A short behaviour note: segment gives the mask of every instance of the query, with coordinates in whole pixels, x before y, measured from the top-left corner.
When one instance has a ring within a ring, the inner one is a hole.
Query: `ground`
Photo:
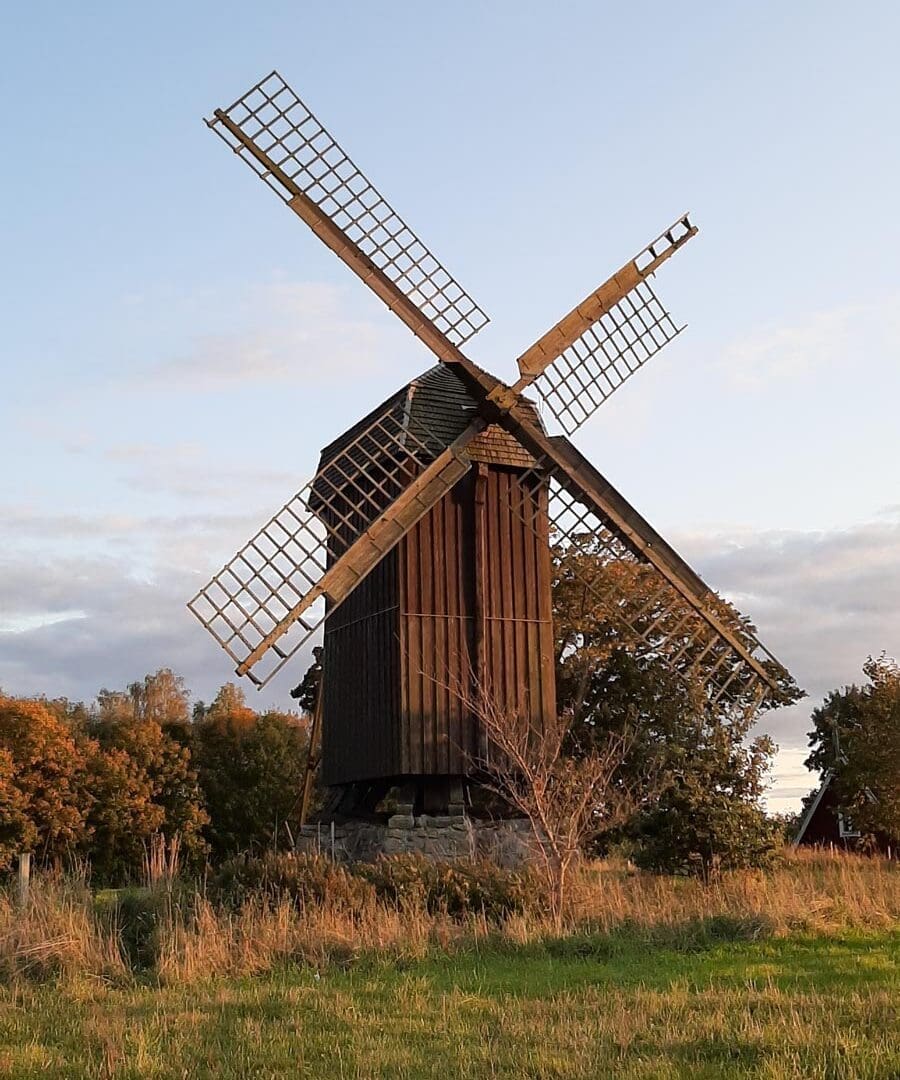
[[[118,988],[86,979],[0,989],[0,1076],[53,1078],[106,1077],[329,1078],[599,1078],[831,1078],[900,1078],[900,931],[738,940],[721,940],[653,942],[623,933],[519,947],[506,943],[410,962],[364,961],[320,974],[300,966],[253,978],[168,987],[142,985]]]

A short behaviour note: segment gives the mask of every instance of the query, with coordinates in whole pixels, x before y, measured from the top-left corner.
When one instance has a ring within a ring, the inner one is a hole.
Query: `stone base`
[[[533,833],[526,819],[475,819],[463,813],[435,816],[424,814],[414,816],[411,810],[392,814],[386,821],[346,820],[322,820],[304,827],[296,839],[299,850],[320,851],[340,861],[372,861],[380,855],[414,853],[438,860],[467,860],[484,858],[510,869],[523,865],[533,857]]]

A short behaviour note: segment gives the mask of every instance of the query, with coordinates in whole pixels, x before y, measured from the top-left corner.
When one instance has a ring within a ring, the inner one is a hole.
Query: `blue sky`
[[[0,686],[85,697],[165,664],[182,671],[200,698],[230,676],[229,662],[184,611],[183,601],[311,472],[319,446],[431,361],[426,352],[200,122],[276,66],[493,319],[468,352],[498,374],[512,375],[514,357],[682,211],[690,208],[702,232],[658,276],[658,292],[688,330],[610,400],[577,438],[580,447],[711,582],[744,607],[812,696],[810,702],[766,721],[783,747],[773,805],[789,805],[810,781],[798,772],[810,707],[827,688],[855,678],[868,652],[900,653],[900,530],[896,406],[900,391],[898,63],[899,7],[891,3],[693,4],[329,4],[34,4],[3,10],[0,63],[6,151],[0,217],[3,347],[0,452],[9,463],[0,490]],[[285,703],[289,671],[265,699]]]

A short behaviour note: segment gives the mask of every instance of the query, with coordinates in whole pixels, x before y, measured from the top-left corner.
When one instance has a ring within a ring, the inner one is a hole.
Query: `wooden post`
[[[316,694],[316,698],[310,730],[307,761],[303,784],[300,814],[300,824],[301,828],[306,824],[315,773],[318,765],[318,746],[320,739],[324,692],[323,671],[320,670]]]
[[[21,907],[27,906],[30,890],[31,866],[31,854],[24,852],[19,854],[18,859],[17,892],[18,902]]]

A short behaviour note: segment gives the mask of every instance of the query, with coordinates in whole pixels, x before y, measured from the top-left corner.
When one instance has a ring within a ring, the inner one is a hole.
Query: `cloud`
[[[223,682],[236,679],[231,661],[211,640],[184,605],[204,579],[198,574],[171,567],[154,579],[134,576],[128,560],[88,559],[31,560],[24,557],[0,562],[0,593],[4,598],[5,621],[18,619],[21,625],[17,632],[0,632],[0,685],[6,692],[68,697],[72,700],[91,700],[101,687],[120,688],[161,667],[172,667],[183,675],[196,696],[209,699]],[[271,693],[260,697],[259,705],[290,706],[289,680]],[[78,612],[79,618],[60,618],[66,613]]]
[[[372,376],[374,359],[387,352],[388,327],[351,314],[361,309],[360,303],[350,303],[343,288],[317,283],[278,283],[251,287],[225,317],[230,327],[225,331],[199,335],[187,352],[148,367],[139,376],[139,380],[168,391],[174,386],[197,390],[221,389],[254,382],[330,382]]]
[[[775,382],[804,379],[836,365],[856,366],[860,355],[896,355],[900,349],[900,320],[897,315],[898,297],[894,294],[865,304],[856,304],[808,314],[794,323],[765,328],[731,344],[716,365],[742,389],[761,389]]]
[[[261,497],[264,492],[272,492],[283,502],[297,491],[298,474],[283,470],[266,469],[238,466],[211,466],[207,463],[186,461],[167,463],[163,458],[144,468],[134,469],[120,478],[122,483],[133,490],[151,494],[159,493],[193,502],[199,499],[221,501],[231,499],[238,493],[244,499],[249,491],[255,499]]]
[[[869,654],[900,654],[900,523],[877,521],[846,529],[823,532],[741,532],[712,535],[683,535],[676,544],[710,584],[754,619],[761,639],[789,669],[809,696],[802,703],[764,715],[759,729],[771,733],[782,748],[780,762],[792,760],[791,753],[805,752],[810,713],[828,691],[863,678],[860,667]],[[779,791],[804,784],[783,775],[779,764]]]

